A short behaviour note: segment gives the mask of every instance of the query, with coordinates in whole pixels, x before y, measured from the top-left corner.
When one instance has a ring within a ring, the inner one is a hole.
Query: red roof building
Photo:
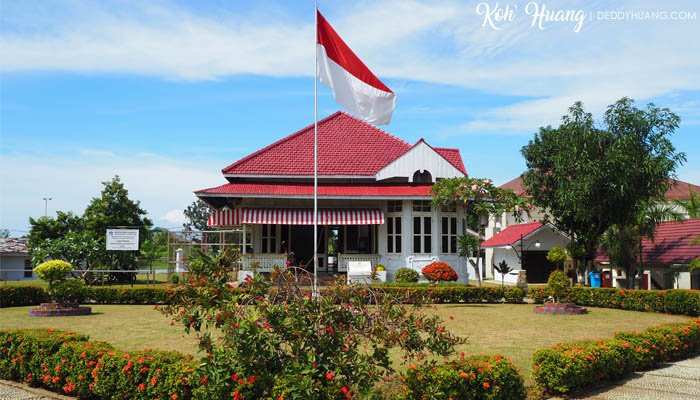
[[[348,261],[369,261],[374,264],[382,263],[391,275],[396,268],[407,266],[420,270],[427,263],[440,259],[458,268],[461,262],[457,254],[457,234],[463,232],[463,207],[438,211],[431,206],[430,188],[437,179],[467,176],[467,172],[458,149],[431,146],[423,139],[411,144],[387,132],[343,112],[336,112],[318,122],[318,178],[319,218],[326,222],[319,229],[319,254],[321,270],[346,270]],[[313,149],[314,125],[309,125],[223,168],[222,173],[227,182],[219,186],[198,190],[194,194],[216,210],[209,221],[211,227],[218,229],[243,229],[249,238],[243,250],[256,256],[244,256],[244,263],[259,262],[263,272],[274,264],[283,265],[288,254],[293,252],[298,261],[308,263],[313,253],[312,213],[313,205]],[[457,272],[466,278],[466,267]]]
[[[671,178],[672,186],[666,193],[666,200],[689,200],[691,190],[697,194],[700,194],[700,186]],[[501,185],[500,188],[513,190],[518,196],[526,197],[530,197],[527,193],[522,181],[522,178],[519,176]]]

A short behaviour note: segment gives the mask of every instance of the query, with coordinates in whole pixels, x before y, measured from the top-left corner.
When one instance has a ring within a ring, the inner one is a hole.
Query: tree
[[[481,221],[491,215],[511,212],[517,220],[522,220],[523,213],[529,213],[531,206],[525,199],[517,196],[512,190],[496,187],[490,179],[461,177],[457,178],[442,179],[436,182],[431,189],[433,205],[437,207],[446,206],[454,206],[461,203],[465,207],[467,227],[472,233],[460,237],[458,243],[459,256],[468,259],[471,252],[476,251],[479,256],[481,251],[480,244],[484,231]],[[469,260],[475,271],[479,287],[481,284],[481,278],[478,268],[478,263]]]
[[[558,270],[560,266],[562,266],[569,256],[567,250],[554,245],[548,252],[546,257],[548,261],[549,261],[556,265]]]
[[[106,229],[112,227],[133,227],[139,229],[139,243],[143,243],[148,237],[150,227],[153,223],[145,217],[147,213],[140,206],[140,202],[131,200],[128,195],[128,191],[120,180],[119,176],[115,176],[111,181],[102,182],[104,187],[99,197],[93,198],[84,213],[83,217],[86,230],[104,247],[106,240]],[[123,252],[116,254],[112,252],[106,262],[111,269],[133,269],[137,266],[136,261],[136,254]]]
[[[89,271],[105,257],[106,253],[104,246],[97,241],[89,232],[83,231],[69,231],[60,238],[48,239],[36,246],[32,250],[32,261],[35,265],[48,260],[63,260],[69,263],[79,270]],[[85,272],[81,275],[85,278]]]
[[[184,210],[183,213],[189,222],[183,223],[183,228],[190,231],[194,230],[203,231],[211,229],[207,225],[207,221],[213,210],[206,203],[199,199],[197,199]]]
[[[502,287],[504,287],[504,281],[505,275],[512,271],[512,269],[507,263],[504,259],[497,265],[493,266],[496,271],[501,275],[502,281]]]
[[[677,199],[675,203],[685,209],[687,213],[689,218],[700,218],[700,197],[689,185],[689,199],[685,200]]]
[[[646,238],[654,240],[657,224],[666,221],[679,221],[683,220],[683,214],[677,211],[674,206],[664,203],[645,203],[633,222],[623,229],[616,225],[611,226],[603,236],[602,241],[603,248],[607,251],[611,264],[626,270],[628,288],[632,288],[636,282],[635,275],[643,273],[643,263],[642,240]]]
[[[75,232],[82,231],[84,227],[82,218],[70,212],[57,211],[56,218],[49,217],[29,218],[30,230],[28,236],[27,245],[31,255],[37,247],[45,245],[46,240],[60,239],[70,232]]]
[[[143,243],[141,247],[141,253],[146,261],[148,266],[152,266],[153,262],[158,259],[167,258],[168,244],[168,237],[169,233],[166,229],[160,228],[155,228],[149,232],[149,236]]]
[[[535,203],[546,210],[547,216],[559,228],[567,232],[572,239],[569,249],[579,274],[583,273],[594,257],[602,234],[613,225],[618,225],[620,235],[627,235],[625,229],[633,224],[645,202],[663,198],[677,167],[685,161],[685,155],[677,152],[668,138],[679,125],[679,118],[667,109],[660,109],[651,104],[644,111],[635,107],[632,99],[624,98],[607,108],[602,127],[596,127],[591,114],[585,111],[581,102],[575,102],[558,128],[544,127],[522,150],[528,168],[523,175],[523,184]]]

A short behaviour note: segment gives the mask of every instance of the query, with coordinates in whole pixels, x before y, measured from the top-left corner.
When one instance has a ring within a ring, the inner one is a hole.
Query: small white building
[[[432,147],[423,140],[410,144],[374,126],[342,112],[336,112],[318,122],[318,204],[319,212],[318,259],[319,271],[345,273],[349,261],[369,261],[375,268],[379,263],[386,267],[390,280],[397,268],[408,267],[419,271],[426,265],[439,259],[454,267],[463,283],[468,281],[467,264],[457,256],[457,236],[464,232],[464,209],[460,206],[438,209],[432,207],[430,189],[437,179],[467,176],[459,149]],[[244,230],[243,264],[259,263],[262,272],[269,271],[274,265],[284,266],[289,253],[294,252],[295,262],[311,269],[313,264],[313,137],[315,128],[311,125],[233,163],[222,171],[227,184],[196,191],[197,196],[217,211],[209,219],[209,226],[223,229],[237,227]]]
[[[0,238],[0,280],[5,281],[27,280],[36,279],[36,276],[33,272],[31,261],[27,248],[27,238]]]

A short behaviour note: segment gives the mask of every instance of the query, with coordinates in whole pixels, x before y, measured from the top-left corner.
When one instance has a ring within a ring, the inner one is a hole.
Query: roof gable
[[[339,111],[318,122],[318,160],[319,176],[372,176],[380,169],[409,149],[410,144],[378,128],[345,113]],[[252,175],[313,176],[313,147],[314,125],[312,124],[224,168],[222,172],[228,175]]]
[[[389,163],[376,173],[377,180],[381,180],[396,177],[408,177],[410,183],[413,181],[413,175],[417,169],[430,172],[433,180],[437,178],[443,178],[460,177],[467,174],[452,163],[443,153],[454,158],[452,149],[442,149],[442,153],[438,151],[429,145],[422,138],[404,153]]]
[[[532,222],[528,223],[518,224],[509,226],[497,234],[482,243],[480,247],[499,247],[512,245],[517,242],[522,238],[525,238],[534,233],[544,225],[540,222]]]

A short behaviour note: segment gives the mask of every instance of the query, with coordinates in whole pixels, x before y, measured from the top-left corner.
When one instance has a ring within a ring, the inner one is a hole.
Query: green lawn
[[[445,321],[447,328],[455,334],[467,338],[468,342],[457,350],[469,353],[498,353],[512,359],[528,379],[530,375],[531,356],[535,350],[560,342],[581,339],[610,337],[619,330],[640,330],[646,327],[664,323],[685,321],[689,317],[595,308],[588,315],[574,316],[562,316],[540,315],[532,312],[532,305],[471,304],[467,305],[444,305],[427,307],[426,312],[439,314]],[[185,336],[180,328],[169,325],[169,320],[151,306],[93,305],[95,315],[67,317],[28,317],[27,312],[32,307],[0,308],[0,329],[29,328],[54,328],[87,334],[93,339],[109,342],[120,348],[128,350],[139,350],[147,347],[179,351],[184,353],[197,354],[194,338]]]

